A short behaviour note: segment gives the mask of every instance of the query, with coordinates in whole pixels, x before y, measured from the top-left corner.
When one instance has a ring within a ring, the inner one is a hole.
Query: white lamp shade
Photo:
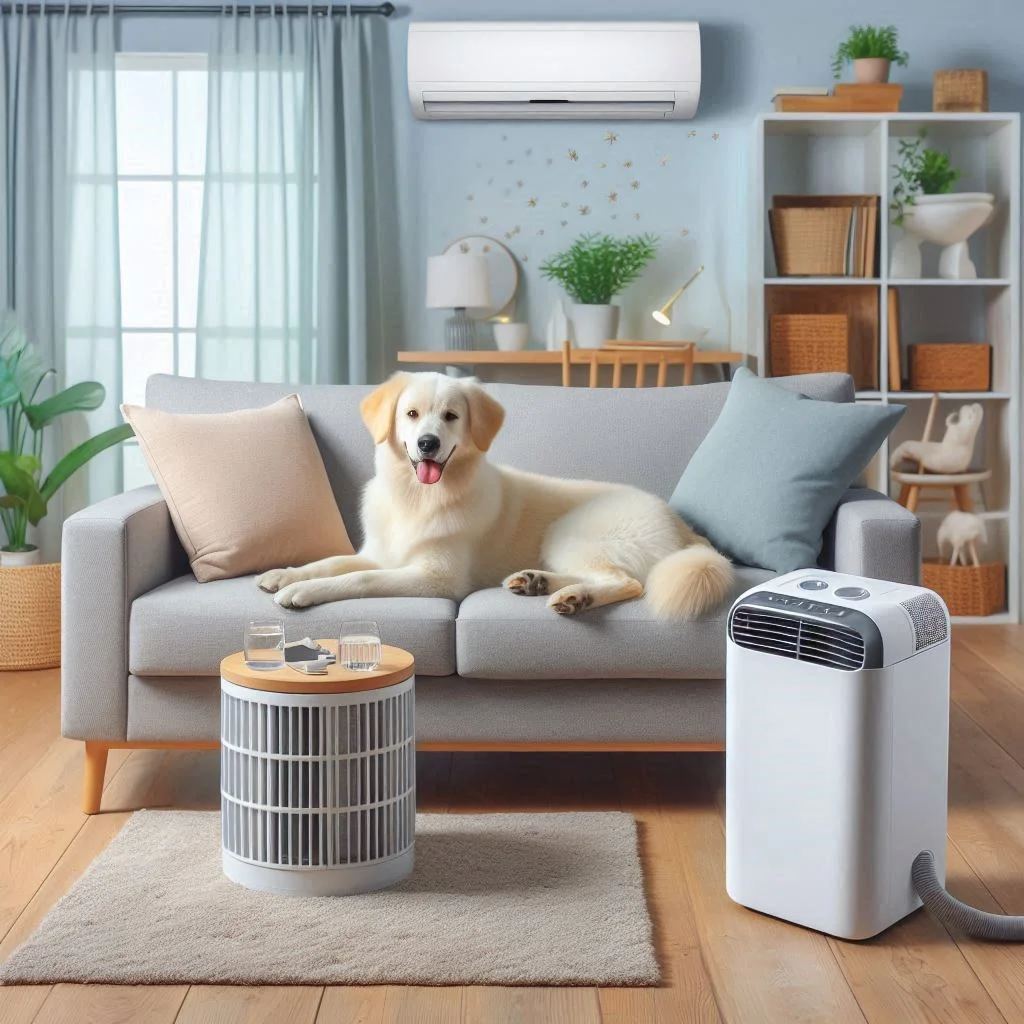
[[[490,307],[491,301],[486,258],[478,254],[454,252],[428,258],[426,292],[426,308],[445,308]]]

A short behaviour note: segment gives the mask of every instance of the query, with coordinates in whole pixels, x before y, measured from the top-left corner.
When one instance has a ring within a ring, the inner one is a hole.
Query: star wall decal
[[[531,208],[535,208],[538,202],[536,197],[532,197],[527,200],[527,206]]]
[[[614,213],[610,215],[610,219],[612,220],[616,220],[617,218],[617,214]]]
[[[635,179],[629,183],[631,189],[635,191],[640,189],[640,181]]]
[[[533,152],[532,148],[528,148],[525,152],[525,154],[527,157],[531,156]]]
[[[616,203],[618,199],[618,195],[617,191],[613,190],[608,194],[608,203]]]
[[[480,219],[480,223],[485,225],[488,221],[488,217],[486,216],[481,216]]]
[[[467,200],[468,201],[472,202],[474,199],[474,194],[470,194],[466,196]]]
[[[545,229],[543,228],[539,228],[536,232],[538,236],[543,236],[545,233]]]
[[[563,200],[560,205],[563,209],[568,207],[570,205],[568,201]]]
[[[580,187],[586,189],[589,185],[589,181],[585,179],[580,182]]]
[[[633,217],[635,221],[639,221],[641,218],[641,216],[639,212],[634,212]]]
[[[552,157],[548,157],[546,160],[546,164],[549,166],[553,165],[554,161]]]
[[[572,162],[577,162],[579,158],[577,150],[569,148],[568,153],[568,159]]]
[[[585,216],[589,214],[590,210],[590,207],[586,205],[582,205],[578,208],[581,216]]]
[[[697,134],[696,130],[692,129],[687,132],[687,138],[692,138],[696,136]]]
[[[516,183],[516,187],[520,189],[523,188],[524,184],[522,180],[517,180]]]
[[[514,159],[511,158],[507,159],[506,163],[509,167],[515,163]]]
[[[719,141],[720,137],[720,133],[716,131],[712,133],[712,140],[715,141]]]
[[[619,137],[618,133],[610,130],[605,132],[604,139],[605,142],[610,145],[614,145],[618,141]]]
[[[661,167],[667,167],[670,163],[670,157],[667,155],[663,155],[660,159],[659,163]]]
[[[629,169],[633,167],[633,160],[625,160],[622,165],[624,169]]]
[[[502,134],[501,137],[501,141],[507,141],[508,138],[507,134]]]
[[[493,177],[492,177],[488,179],[487,184],[488,186],[492,185],[494,180]]]
[[[607,168],[607,164],[606,162],[602,162],[597,165],[599,170],[600,169],[605,169]]]
[[[563,228],[567,226],[568,222],[567,220],[562,220],[561,219],[560,224]]]
[[[679,232],[681,237],[687,237],[690,232],[688,228],[682,228]]]

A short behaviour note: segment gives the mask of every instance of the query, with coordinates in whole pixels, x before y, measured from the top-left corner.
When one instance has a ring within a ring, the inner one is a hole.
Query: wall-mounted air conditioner
[[[419,22],[410,24],[408,43],[408,87],[414,116],[430,120],[479,119],[630,119],[679,120],[693,118],[699,101],[701,68],[699,25],[692,22]]]

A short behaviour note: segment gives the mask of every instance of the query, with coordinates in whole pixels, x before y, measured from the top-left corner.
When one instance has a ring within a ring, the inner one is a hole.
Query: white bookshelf
[[[771,289],[855,287],[873,289],[877,300],[877,386],[858,390],[858,401],[907,404],[907,413],[868,470],[869,484],[895,497],[900,489],[891,480],[888,467],[890,445],[922,434],[931,393],[901,390],[901,382],[888,380],[888,288],[897,287],[900,301],[900,344],[905,375],[908,343],[976,340],[992,345],[991,391],[940,393],[940,419],[966,401],[983,403],[985,419],[975,450],[975,468],[991,468],[993,476],[980,495],[975,488],[976,509],[986,520],[989,536],[987,555],[1007,563],[1007,607],[1004,613],[964,622],[1020,622],[1021,582],[1021,472],[1020,115],[922,113],[884,114],[763,114],[757,118],[752,165],[753,236],[750,247],[751,358],[760,373],[766,372],[767,310],[779,293]],[[889,224],[888,209],[899,140],[914,137],[922,126],[928,133],[926,144],[949,152],[953,165],[965,172],[956,190],[992,192],[996,197],[996,217],[970,240],[969,247],[979,275],[976,280],[952,281],[937,278],[937,248],[925,244],[923,279],[890,279],[888,263],[899,228]],[[773,194],[875,194],[880,196],[878,276],[871,278],[777,276],[767,217]],[[935,503],[923,501],[918,511],[923,524],[925,557],[936,556],[936,527],[950,507],[944,496]]]

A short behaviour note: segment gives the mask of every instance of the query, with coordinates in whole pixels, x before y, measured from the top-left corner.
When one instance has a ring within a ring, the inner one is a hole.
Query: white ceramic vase
[[[510,322],[496,322],[493,326],[493,330],[496,347],[501,351],[518,351],[526,348],[529,341],[529,327],[528,323]]]
[[[33,548],[27,551],[7,551],[0,548],[0,568],[15,568],[39,565],[42,557],[38,548]]]
[[[863,84],[878,84],[888,82],[891,65],[890,59],[882,58],[861,58],[853,61],[854,77],[856,83]]]
[[[893,248],[890,264],[890,279],[920,279],[922,271],[920,246],[923,241],[943,246],[939,261],[938,277],[951,280],[976,279],[977,271],[969,255],[967,240],[991,219],[994,209],[994,195],[986,193],[953,193],[942,195],[925,195],[916,197],[914,205],[905,210],[903,226],[903,235]]]
[[[618,330],[619,307],[614,305],[580,304],[573,304],[571,308],[571,316],[574,333],[575,343],[578,348],[599,348],[607,341],[615,338]]]

